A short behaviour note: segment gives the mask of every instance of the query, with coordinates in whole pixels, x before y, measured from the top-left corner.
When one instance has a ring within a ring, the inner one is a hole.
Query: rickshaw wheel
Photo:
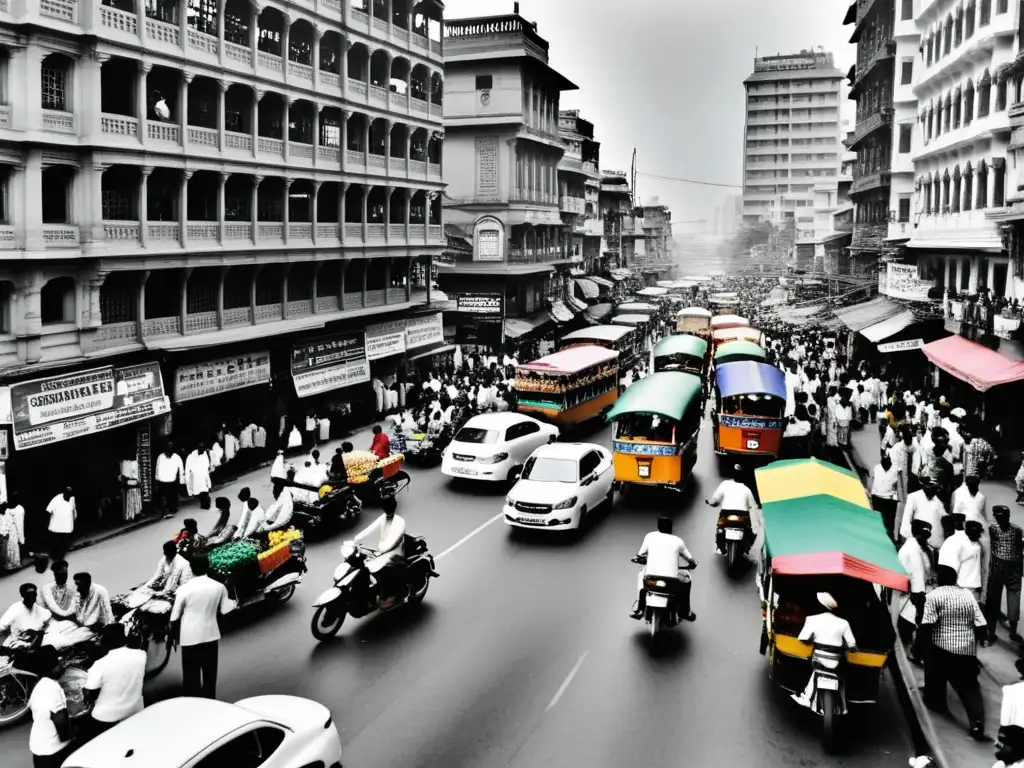
[[[835,710],[835,693],[832,691],[819,691],[818,695],[821,697],[821,705],[823,717],[822,745],[826,752],[832,753],[836,748],[838,740],[836,730],[837,726]]]

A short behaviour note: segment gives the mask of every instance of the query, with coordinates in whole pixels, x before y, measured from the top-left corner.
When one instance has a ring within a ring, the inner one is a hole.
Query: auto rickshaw
[[[615,480],[620,489],[634,484],[682,491],[695,465],[702,412],[702,383],[699,377],[689,373],[665,371],[654,373],[627,388],[609,412],[606,418],[614,424],[613,441]]]
[[[568,348],[517,367],[515,384],[518,400],[517,410],[565,427],[582,423],[605,413],[617,399],[619,394],[619,377],[618,352],[595,345]]]
[[[736,362],[752,361],[764,363],[768,359],[765,350],[759,345],[753,342],[744,340],[735,340],[720,344],[714,354],[714,362],[715,366]]]
[[[822,745],[831,752],[837,745],[837,727],[849,704],[869,704],[878,701],[880,674],[894,646],[895,636],[882,588],[906,592],[910,584],[879,513],[872,510],[860,479],[848,470],[814,459],[773,462],[754,473],[764,517],[765,543],[757,579],[763,618],[761,652],[769,659],[769,676],[774,684],[823,717]],[[857,651],[800,640],[807,617],[827,610],[817,596],[826,592],[837,604],[831,610],[850,624]]]
[[[712,317],[711,322],[711,328],[712,332],[728,328],[749,327],[749,322],[746,318],[733,314],[720,314]]]
[[[657,306],[646,302],[636,301],[629,301],[618,305],[616,308],[616,313],[622,315],[635,314],[644,315],[650,318],[656,318],[659,311]]]
[[[676,316],[676,333],[696,335],[704,339],[710,339],[712,314],[709,310],[698,307],[688,307],[678,312]]]
[[[725,309],[739,306],[740,302],[738,294],[734,292],[723,292],[710,295],[708,302],[712,306],[718,308]]]
[[[693,335],[681,334],[675,334],[664,337],[654,346],[652,354],[653,359],[652,366],[654,372],[667,371],[681,371],[693,374],[703,378],[707,370],[708,354],[708,342]]]
[[[760,345],[763,340],[763,333],[758,329],[747,326],[748,327],[732,327],[713,330],[712,335],[712,342],[716,352],[720,345],[734,341],[748,341]]]
[[[716,453],[723,459],[728,456],[760,459],[773,458],[778,455],[786,424],[785,413],[787,394],[784,374],[778,369],[766,363],[748,362],[729,363],[715,367],[716,399],[712,417]]]

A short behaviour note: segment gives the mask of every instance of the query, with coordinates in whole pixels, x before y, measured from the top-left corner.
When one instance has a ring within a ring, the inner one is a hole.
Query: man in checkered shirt
[[[979,666],[976,651],[978,641],[985,638],[987,631],[986,619],[973,595],[966,589],[956,586],[957,572],[949,566],[939,565],[937,571],[939,586],[926,596],[920,634],[930,639],[930,647],[926,655],[924,702],[931,710],[943,713],[947,712],[947,682],[951,685],[960,698],[970,721],[970,735],[979,740],[984,738],[984,709],[978,680]]]

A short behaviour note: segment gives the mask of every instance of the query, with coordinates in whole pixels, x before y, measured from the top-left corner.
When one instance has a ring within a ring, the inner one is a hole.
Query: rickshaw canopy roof
[[[859,477],[849,470],[827,462],[812,458],[776,461],[755,471],[755,477],[761,502],[766,503],[826,494],[871,510],[867,494]]]
[[[677,317],[697,317],[711,319],[713,316],[710,310],[699,307],[688,307],[681,310],[677,313]]]
[[[714,340],[719,342],[739,340],[749,341],[759,343],[763,335],[760,330],[752,327],[747,326],[745,327],[731,327],[714,329],[712,333]]]
[[[749,361],[726,363],[715,368],[717,387],[722,397],[756,394],[768,394],[783,399],[787,396],[785,377],[782,371],[768,364]]]
[[[649,303],[643,302],[625,302],[617,306],[617,310],[623,313],[646,313],[650,312],[653,313],[658,311],[657,307]]]
[[[650,296],[657,297],[666,295],[668,293],[668,289],[664,287],[646,287],[637,292],[637,295],[642,296]]]
[[[562,337],[561,341],[585,341],[595,339],[605,341],[617,341],[628,334],[633,331],[630,327],[619,325],[597,325],[571,332]]]
[[[702,358],[707,354],[708,342],[696,336],[685,334],[674,334],[661,339],[653,348],[653,358],[670,355],[681,354]]]
[[[519,365],[517,370],[554,375],[575,373],[613,360],[619,356],[617,351],[594,345],[584,345],[563,350],[528,363]]]
[[[702,393],[702,379],[694,374],[673,371],[653,373],[627,387],[607,415],[607,420],[612,421],[621,416],[629,414],[649,414],[662,416],[679,422],[687,410],[695,401],[699,401]]]
[[[759,345],[751,341],[743,340],[735,340],[724,343],[718,347],[713,359],[717,362],[723,361],[728,357],[737,357],[741,356],[749,358],[755,358],[761,361],[766,360],[766,354],[763,348]]]
[[[712,317],[711,325],[714,330],[739,327],[749,327],[749,322],[746,318],[733,314],[727,314],[723,315],[717,315]]]
[[[712,294],[712,298],[721,299],[738,299],[738,292],[731,292],[727,291],[725,292],[716,292]]]
[[[644,323],[650,322],[650,316],[642,314],[621,314],[612,318],[612,322],[627,323],[629,324]]]

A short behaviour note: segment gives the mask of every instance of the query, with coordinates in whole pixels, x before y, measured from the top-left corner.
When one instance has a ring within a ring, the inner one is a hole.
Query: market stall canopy
[[[712,317],[711,328],[715,330],[739,327],[749,327],[749,322],[747,319],[737,315],[731,314],[725,314]]]
[[[540,327],[551,321],[551,315],[545,311],[535,316],[527,319],[511,318],[505,320],[504,323],[505,336],[509,338],[519,338],[528,334]]]
[[[866,490],[859,477],[852,471],[827,462],[812,458],[777,461],[756,470],[755,475],[760,501],[764,503],[821,495],[829,495],[871,510]]]
[[[904,307],[884,297],[880,297],[871,300],[835,310],[835,314],[847,328],[855,332],[860,332],[907,311]]]
[[[534,361],[517,366],[519,371],[528,371],[553,375],[561,375],[574,373],[618,358],[618,352],[597,346],[579,346],[563,350]]]
[[[632,332],[632,328],[624,325],[596,325],[591,327],[573,331],[562,337],[561,342],[572,341],[587,341],[591,340],[612,341],[617,341]]]
[[[715,365],[720,365],[747,360],[754,361],[766,361],[766,351],[758,344],[744,339],[726,342],[719,346],[714,356]]]
[[[611,322],[614,324],[621,324],[633,326],[638,324],[649,323],[651,318],[647,315],[639,314],[621,314],[612,318]]]
[[[575,281],[576,285],[579,289],[585,299],[595,299],[599,296],[600,290],[598,284],[592,280],[587,278],[577,278]]]
[[[614,283],[602,277],[596,276],[591,276],[587,279],[597,284],[598,286],[603,287],[610,289],[614,287]]]
[[[708,343],[699,337],[687,334],[673,334],[662,339],[653,347],[653,358],[678,354],[683,354],[703,358],[707,353]]]
[[[639,290],[637,295],[651,297],[660,297],[665,295],[668,293],[668,289],[664,287],[647,287]]]
[[[729,363],[716,367],[716,377],[718,392],[724,397],[755,394],[767,394],[783,399],[787,397],[784,373],[769,364],[747,361]]]
[[[922,350],[932,363],[959,379],[968,383],[981,393],[999,385],[1024,380],[1024,362],[1016,361],[986,347],[957,335],[924,344]]]
[[[763,333],[757,328],[749,327],[737,327],[721,328],[714,330],[712,334],[713,338],[716,342],[723,343],[740,340],[761,344],[763,339]]]
[[[587,317],[596,320],[604,319],[606,317],[612,312],[614,306],[610,303],[600,303],[589,307],[586,311]]]
[[[408,357],[408,362],[412,362],[429,357],[448,353],[455,351],[455,345],[440,342],[425,351],[415,353]]]
[[[902,331],[915,323],[916,319],[912,311],[905,310],[900,313],[869,327],[863,329],[859,332],[871,342],[876,343],[883,341]]]
[[[608,422],[622,415],[634,413],[659,415],[676,421],[680,421],[693,400],[701,396],[703,386],[701,378],[692,374],[680,372],[657,372],[635,382],[626,388],[607,415]]]
[[[656,313],[658,308],[648,303],[642,302],[626,302],[618,305],[617,310],[625,314],[639,314]]]
[[[571,322],[574,316],[574,312],[567,308],[561,300],[555,300],[551,302],[551,316],[556,322],[563,323]]]
[[[682,317],[686,316],[693,317],[713,318],[713,314],[711,311],[700,307],[688,307],[681,310],[677,313],[677,317]]]

